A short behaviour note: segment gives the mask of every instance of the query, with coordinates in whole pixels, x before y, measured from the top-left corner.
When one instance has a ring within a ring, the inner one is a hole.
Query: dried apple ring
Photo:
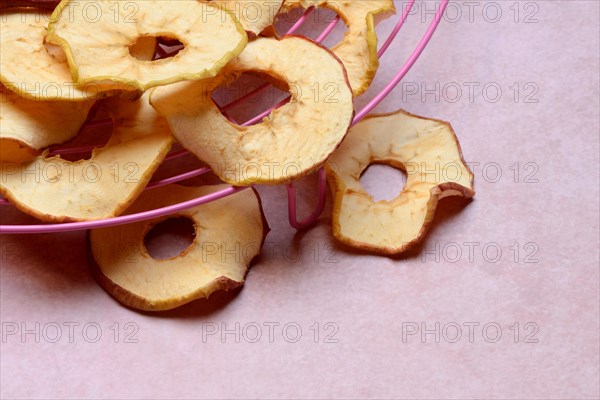
[[[115,123],[114,131],[106,146],[93,151],[90,159],[71,162],[58,156],[48,157],[47,152],[37,157],[33,161],[20,164],[6,162],[0,163],[0,192],[18,208],[24,212],[45,221],[59,222],[92,220],[113,217],[124,211],[141,192],[171,147],[172,136],[165,120],[156,113],[148,103],[148,96],[144,95],[139,101],[128,102],[114,98],[109,100],[108,108],[112,112]]]
[[[353,247],[383,254],[399,254],[409,249],[422,240],[431,224],[439,198],[450,196],[461,196],[467,198],[474,196],[473,175],[463,160],[460,146],[451,125],[447,122],[416,116],[401,110],[396,113],[370,116],[351,129],[346,139],[327,162],[326,168],[334,196],[333,219],[333,234],[340,241]],[[363,171],[373,163],[387,164],[403,170],[407,173],[407,181],[401,193],[391,201],[375,201],[360,184],[360,178]]]
[[[201,79],[213,77],[225,64],[240,53],[247,43],[247,36],[240,24],[230,13],[212,4],[195,0],[180,0],[175,3],[170,0],[159,0],[119,1],[99,0],[92,2],[82,2],[70,0],[63,0],[52,14],[46,41],[62,46],[66,54],[74,81],[81,85],[106,81],[131,85],[143,90],[153,87],[191,79]],[[185,47],[174,57],[151,61],[137,59],[129,52],[139,39],[148,36],[176,39]]]
[[[252,1],[244,0],[211,0],[220,6],[234,14],[245,30],[257,35],[273,24],[275,17],[283,4],[284,0],[256,0]]]
[[[253,189],[242,191],[218,200],[195,207],[175,215],[108,228],[91,230],[89,236],[89,247],[92,258],[90,263],[94,276],[102,287],[119,301],[127,306],[148,311],[156,311],[172,309],[199,298],[206,298],[216,290],[230,290],[243,284],[250,263],[260,252],[269,228],[263,213],[258,194]],[[190,246],[177,256],[167,259],[152,259],[145,246],[144,238],[155,225],[168,219],[186,217],[195,225],[195,236]],[[154,209],[193,199],[227,187],[223,185],[196,187],[187,187],[179,185],[170,185],[142,194],[127,212],[132,213]]]
[[[166,117],[178,142],[211,167],[221,180],[236,185],[263,184],[278,184],[288,182],[316,170],[337,147],[346,134],[354,113],[352,95],[342,64],[329,50],[303,37],[288,36],[280,40],[261,37],[250,43],[241,55],[235,59],[214,79],[195,82],[183,82],[172,86],[156,88],[151,95],[151,103],[159,113]],[[242,127],[232,123],[225,118],[211,99],[211,92],[221,85],[248,71],[266,74],[281,81],[291,91],[291,99],[289,103],[273,111],[257,125]]]
[[[347,71],[349,80],[355,96],[359,96],[367,90],[371,84],[379,65],[379,61],[377,53],[377,35],[375,29],[375,15],[387,16],[395,12],[394,0],[343,1],[339,0],[286,0],[283,5],[282,12],[287,12],[296,7],[307,8],[311,6],[328,8],[337,13],[347,26],[347,31],[342,41],[330,49],[342,60]]]
[[[0,20],[0,29],[2,33],[0,37],[0,80],[5,85],[22,96],[36,100],[57,100],[80,101],[106,97],[116,94],[122,91],[126,91],[130,97],[139,96],[134,87],[121,84],[87,84],[83,86],[76,86],[73,82],[65,54],[61,47],[44,42],[51,13],[33,9],[18,9],[2,14]],[[140,44],[136,49],[136,56],[141,59],[152,60],[154,53],[156,39],[153,38]]]
[[[58,101],[39,101],[23,98],[0,84],[0,162],[7,162],[18,163],[33,159],[37,155],[38,151],[51,145],[63,143],[75,137],[86,120],[95,101],[74,102]]]

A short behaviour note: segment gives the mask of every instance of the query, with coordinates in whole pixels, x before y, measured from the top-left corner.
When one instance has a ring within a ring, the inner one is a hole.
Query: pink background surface
[[[298,234],[288,224],[284,187],[260,188],[271,230],[262,259],[252,267],[243,290],[214,296],[210,301],[198,301],[172,312],[149,315],[123,308],[94,282],[85,263],[85,233],[0,237],[1,273],[0,310],[4,336],[0,349],[1,398],[412,398],[529,398],[546,399],[599,398],[599,205],[598,201],[599,129],[599,2],[577,1],[496,2],[484,12],[483,3],[476,4],[470,21],[468,5],[459,1],[453,6],[426,51],[398,89],[376,111],[381,112],[404,108],[410,112],[451,121],[461,142],[465,159],[473,166],[477,196],[472,202],[452,199],[441,201],[434,225],[421,250],[401,260],[358,253],[337,244],[331,237],[330,202],[316,227]],[[431,19],[420,2],[417,14],[410,16],[392,50],[383,61],[372,94],[392,76]],[[370,171],[369,190],[379,194],[389,191],[389,180],[399,176],[381,169]],[[44,333],[37,344],[34,334],[5,336],[12,323]],[[30,219],[9,208],[2,208],[2,223],[24,223]],[[208,328],[234,329],[239,322],[241,338],[237,344],[234,335],[207,335]],[[433,334],[407,335],[407,328],[434,329],[439,322],[439,344]],[[56,344],[49,341],[55,332],[53,323],[62,327],[62,336]],[[101,327],[102,335],[94,344],[95,328],[81,331],[87,324]],[[135,343],[125,343],[126,324],[129,333],[136,326]],[[311,202],[312,185],[302,186],[306,205]],[[262,327],[262,337],[253,344],[255,323]],[[303,329],[297,343],[289,343],[295,336],[294,325]],[[380,27],[382,35],[390,30],[391,20]],[[70,341],[67,323],[77,324]],[[498,22],[492,23],[497,7],[503,12]],[[277,323],[270,341],[268,323]],[[463,335],[454,344],[457,324]],[[494,344],[497,325],[503,334]],[[497,102],[493,102],[498,86],[502,92]],[[467,323],[476,324],[471,338]],[[434,92],[425,96],[422,84]],[[115,322],[121,335],[114,338]],[[467,85],[475,85],[471,97]],[[495,249],[503,251],[497,261]]]

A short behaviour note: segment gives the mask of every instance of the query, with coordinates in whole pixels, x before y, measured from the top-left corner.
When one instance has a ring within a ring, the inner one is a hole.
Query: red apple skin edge
[[[60,0],[2,0],[0,3],[0,11],[3,11],[7,9],[29,7],[41,9],[51,11],[53,11],[60,2]]]

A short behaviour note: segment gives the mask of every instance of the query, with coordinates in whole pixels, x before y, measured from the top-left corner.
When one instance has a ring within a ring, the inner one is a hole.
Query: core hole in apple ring
[[[407,180],[407,175],[404,168],[399,167],[385,163],[377,162],[373,162],[361,172],[360,184],[369,195],[372,196],[374,201],[390,201],[398,197],[403,190]],[[381,185],[381,182],[386,182],[386,185]]]
[[[179,39],[173,36],[153,35],[142,35],[135,40],[129,47],[129,54],[138,60],[143,61],[153,61],[175,57],[185,47]]]
[[[288,83],[282,79],[277,78],[265,73],[257,71],[247,71],[242,73],[231,82],[226,81],[215,89],[211,94],[212,101],[221,109],[221,113],[232,123],[238,126],[242,124],[249,126],[262,123],[262,118],[253,118],[256,116],[264,113],[271,108],[279,105],[283,105],[290,101],[291,92]],[[233,105],[225,108],[222,108],[229,104]]]
[[[160,260],[165,260],[174,258],[183,255],[192,245],[196,237],[196,226],[193,220],[184,216],[177,216],[162,221],[150,228],[144,238],[144,245],[148,253],[153,259]]]

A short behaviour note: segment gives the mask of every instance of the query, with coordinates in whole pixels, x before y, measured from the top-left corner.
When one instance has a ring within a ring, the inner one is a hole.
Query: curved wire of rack
[[[191,200],[139,213],[92,221],[46,224],[16,225],[0,225],[0,234],[24,234],[49,233],[73,231],[102,228],[151,219],[175,213],[228,196],[249,188],[231,186],[225,189]],[[433,35],[445,11],[449,0],[441,0],[438,10],[421,39],[409,57],[386,86],[378,93],[360,110],[356,114],[352,124],[358,123],[382,101],[397,86],[417,60]],[[311,225],[316,221],[324,209],[327,187],[325,170],[322,168],[317,171],[318,185],[318,200],[315,210],[302,221],[298,221],[296,205],[296,192],[294,183],[287,184],[289,222],[295,229],[302,229]],[[389,36],[378,51],[379,58],[384,55],[396,37],[411,11],[415,0],[409,0],[406,4],[402,14]],[[195,177],[211,171],[205,167],[153,182],[145,188],[148,190]],[[270,84],[264,84],[240,98],[220,108],[225,113],[250,97],[267,88]],[[298,30],[315,9],[310,6],[286,33],[291,34]],[[254,124],[269,114],[272,110],[286,104],[285,100],[240,125],[245,126]],[[337,15],[315,41],[322,42],[341,20]],[[81,153],[91,150],[90,146],[57,150],[49,154],[70,154]],[[188,154],[187,150],[172,151],[165,159],[165,162]],[[11,205],[6,199],[0,199],[0,206]],[[98,124],[111,122],[111,120],[94,122]]]

